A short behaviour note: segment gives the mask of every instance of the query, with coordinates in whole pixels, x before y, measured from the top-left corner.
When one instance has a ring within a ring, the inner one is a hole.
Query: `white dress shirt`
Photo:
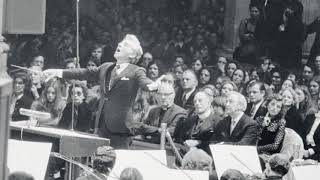
[[[230,132],[231,135],[233,131],[236,126],[243,115],[245,113],[241,112],[237,117],[231,119]]]

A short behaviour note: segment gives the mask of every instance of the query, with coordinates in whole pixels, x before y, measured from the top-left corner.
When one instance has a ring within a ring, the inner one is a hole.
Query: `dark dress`
[[[84,102],[78,106],[75,106],[74,115],[74,130],[85,132],[88,132],[93,127],[92,114],[91,110],[89,108],[88,104],[85,102]],[[71,102],[69,103],[68,103],[64,110],[60,121],[58,125],[58,127],[66,129],[70,129],[71,128],[72,110],[72,102]]]
[[[303,120],[300,114],[295,106],[291,106],[287,112],[284,117],[286,121],[286,127],[293,129],[296,132],[301,136],[299,137],[304,137],[304,128]]]
[[[259,130],[260,134],[257,149],[259,153],[263,153],[270,154],[279,153],[281,148],[285,133],[285,129],[286,121],[279,115],[270,120],[270,122],[268,126],[264,127],[262,126],[265,117],[263,116],[258,117],[257,120]]]
[[[28,120],[29,118],[28,116],[22,115],[20,113],[20,108],[30,109],[33,102],[33,98],[26,93],[24,93],[24,94],[20,99],[16,101],[14,108],[14,110],[12,114],[12,121],[19,121]]]

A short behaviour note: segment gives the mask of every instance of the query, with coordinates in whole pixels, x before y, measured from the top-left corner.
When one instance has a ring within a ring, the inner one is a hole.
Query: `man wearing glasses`
[[[178,122],[182,121],[186,118],[187,114],[185,110],[181,107],[175,104],[174,105],[175,91],[172,85],[167,83],[162,83],[159,88],[157,92],[157,96],[159,105],[151,109],[146,120],[140,129],[141,133],[144,135],[146,140],[150,142],[156,143],[160,143],[161,127],[161,123],[166,123],[168,132],[173,136],[174,134],[175,128]]]

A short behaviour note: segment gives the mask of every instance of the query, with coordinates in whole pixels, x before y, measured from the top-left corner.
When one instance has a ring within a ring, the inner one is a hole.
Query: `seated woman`
[[[283,104],[281,96],[277,95],[273,95],[270,99],[267,105],[268,112],[267,112],[266,116],[261,116],[257,118],[258,125],[260,134],[260,138],[258,142],[258,146],[257,147],[258,153],[263,153],[268,154],[279,153],[281,148],[285,133],[285,128],[286,122],[283,118],[281,112],[282,106]]]
[[[286,127],[293,129],[296,132],[302,137],[304,136],[303,124],[303,120],[297,109],[297,105],[298,101],[297,95],[293,89],[292,88],[288,88],[286,89],[281,91],[278,93],[282,96],[283,104],[283,109],[282,107],[284,118],[286,121]]]
[[[83,83],[76,81],[74,87],[75,88],[70,88],[69,92],[69,96],[74,99],[74,112],[72,112],[73,107],[72,109],[73,104],[72,101],[67,104],[64,110],[60,121],[58,125],[58,127],[66,129],[69,129],[73,127],[74,130],[83,131],[83,132],[87,132],[93,128],[92,113],[92,112],[89,107],[85,100],[87,95],[87,89],[85,85],[83,85]],[[72,125],[72,113],[74,113],[73,116],[74,120]]]
[[[19,73],[14,74],[12,78],[13,78],[13,93],[10,104],[10,112],[11,120],[14,121],[21,121],[30,119],[26,116],[19,113],[21,108],[30,109],[32,102],[33,104],[33,99],[31,94],[30,92],[30,88],[31,82],[27,73],[21,72],[17,72]]]
[[[56,84],[55,80],[50,80],[47,84],[40,98],[32,104],[31,109],[33,110],[50,113],[51,117],[49,119],[37,118],[32,118],[31,116],[31,120],[37,120],[39,125],[44,125],[55,126],[58,124],[62,114],[62,112],[65,106],[65,102],[62,98],[59,86]]]
[[[315,160],[320,161],[320,115],[319,106],[320,108],[320,100],[318,100],[318,111],[314,114],[307,115],[307,116],[304,123],[305,125],[305,135],[303,138],[304,143],[305,147],[304,157],[306,158]]]
[[[229,95],[227,94],[231,91],[238,91],[238,87],[237,86],[234,82],[230,81],[226,81],[222,83],[220,93],[221,96],[225,96],[225,97]]]

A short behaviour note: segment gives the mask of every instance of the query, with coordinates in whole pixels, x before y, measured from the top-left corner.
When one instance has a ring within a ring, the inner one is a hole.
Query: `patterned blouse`
[[[280,151],[283,140],[284,139],[286,122],[281,116],[277,116],[271,119],[267,117],[266,117],[261,116],[256,119],[258,124],[259,136],[258,146],[257,149],[259,153],[264,153],[271,154],[276,153]],[[263,125],[266,124],[266,126]]]

